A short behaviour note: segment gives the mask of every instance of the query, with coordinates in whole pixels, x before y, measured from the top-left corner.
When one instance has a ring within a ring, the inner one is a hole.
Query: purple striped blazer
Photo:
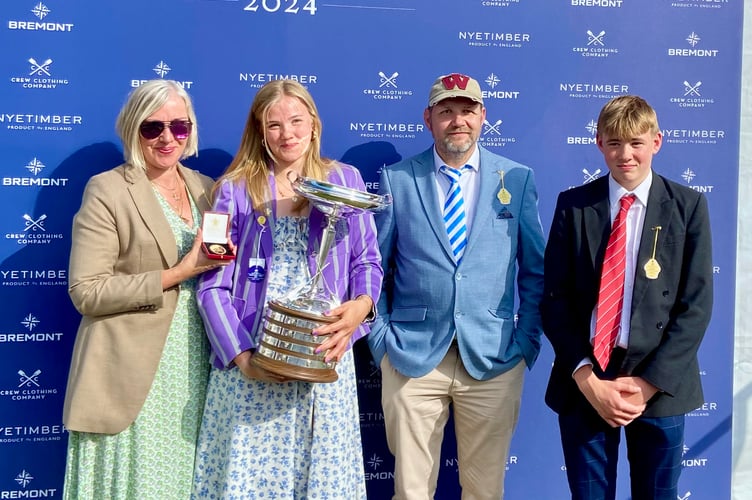
[[[198,308],[203,319],[212,349],[211,363],[218,368],[229,367],[234,357],[242,351],[255,348],[266,299],[266,285],[273,255],[273,228],[275,217],[274,211],[268,214],[254,210],[243,181],[230,182],[225,180],[219,186],[212,210],[230,214],[230,237],[237,247],[237,258],[229,265],[206,272],[200,276],[197,289]],[[324,266],[323,277],[328,287],[342,302],[366,293],[376,304],[381,289],[383,274],[373,215],[366,212],[343,219],[344,231],[337,227],[336,236]],[[312,207],[309,223],[308,263],[312,276],[315,271],[315,257],[325,223],[324,214]],[[358,169],[338,162],[328,175],[328,182],[365,191],[365,186]],[[266,276],[262,280],[252,274],[249,279],[249,263],[261,261],[253,259],[263,259]],[[352,343],[369,333],[367,325],[361,325],[352,336]],[[274,177],[269,175],[271,189],[274,193]]]

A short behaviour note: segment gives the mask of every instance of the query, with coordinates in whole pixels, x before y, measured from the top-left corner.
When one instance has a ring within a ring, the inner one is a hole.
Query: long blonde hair
[[[261,87],[255,97],[250,109],[239,148],[232,162],[220,179],[218,184],[224,180],[235,181],[244,179],[255,210],[260,210],[272,200],[268,178],[274,160],[264,141],[264,133],[270,108],[285,96],[298,98],[307,109],[313,121],[311,142],[305,154],[305,160],[301,175],[324,181],[334,162],[320,156],[322,124],[312,96],[300,83],[290,80],[274,80]]]

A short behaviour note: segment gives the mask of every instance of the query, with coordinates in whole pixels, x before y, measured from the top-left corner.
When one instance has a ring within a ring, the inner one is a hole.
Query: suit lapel
[[[435,168],[433,158],[433,148],[430,149],[411,162],[412,174],[421,203],[426,214],[427,219],[446,254],[450,260],[454,260],[453,252],[450,245],[443,219],[443,207],[439,206],[435,174]]]
[[[637,258],[635,264],[635,271],[633,297],[631,311],[634,312],[642,300],[650,281],[645,274],[644,265],[653,255],[654,242],[656,250],[656,258],[663,267],[669,264],[665,262],[661,262],[660,253],[664,240],[662,236],[668,233],[674,201],[669,197],[663,180],[658,174],[653,174],[653,179],[649,193],[644,222]],[[654,228],[661,225],[656,244]],[[661,279],[660,273],[658,279]]]
[[[599,272],[603,257],[610,233],[611,226],[609,204],[608,175],[592,182],[600,185],[594,185],[592,200],[583,208],[583,225],[589,249],[592,267]]]
[[[135,204],[135,208],[139,213],[144,223],[154,237],[160,252],[169,267],[178,262],[178,253],[175,238],[155,194],[151,184],[146,176],[144,171],[139,168],[129,165],[125,165],[125,178],[127,182],[131,183],[128,189]]]
[[[480,179],[476,202],[475,212],[471,226],[471,230],[468,236],[468,243],[464,254],[468,254],[476,241],[484,235],[483,225],[492,219],[491,212],[493,208],[497,193],[500,188],[500,178],[497,172],[500,166],[486,150],[478,146],[480,153],[480,161],[478,173]],[[520,200],[513,200],[513,202]]]

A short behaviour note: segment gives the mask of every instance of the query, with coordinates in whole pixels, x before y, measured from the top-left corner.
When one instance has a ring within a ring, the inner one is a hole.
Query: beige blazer
[[[69,293],[73,303],[82,316],[73,351],[64,405],[63,422],[68,430],[113,434],[126,429],[139,414],[154,378],[177,302],[179,287],[162,291],[161,272],[179,263],[175,238],[143,169],[125,164],[92,177],[85,188],[81,206],[73,221],[69,276]],[[180,166],[180,171],[191,194],[201,212],[209,209],[212,179],[193,170]]]

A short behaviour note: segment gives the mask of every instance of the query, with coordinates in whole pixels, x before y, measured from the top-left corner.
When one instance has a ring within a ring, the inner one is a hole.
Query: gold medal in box
[[[229,214],[209,211],[204,213],[202,227],[202,248],[209,259],[232,259],[235,257],[230,247],[228,238],[229,218]]]

